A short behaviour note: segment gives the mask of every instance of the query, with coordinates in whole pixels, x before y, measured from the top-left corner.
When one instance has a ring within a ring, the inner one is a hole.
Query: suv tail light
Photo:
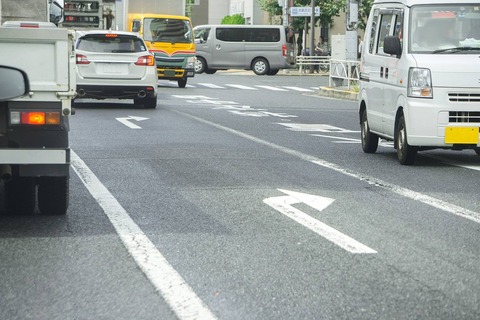
[[[287,48],[285,44],[283,44],[282,47],[282,54],[285,58],[287,55]]]
[[[153,56],[151,55],[146,55],[138,58],[136,63],[135,64],[135,65],[142,66],[153,66],[155,65],[155,61]]]
[[[87,57],[87,56],[80,54],[76,54],[76,64],[90,64],[90,62]]]

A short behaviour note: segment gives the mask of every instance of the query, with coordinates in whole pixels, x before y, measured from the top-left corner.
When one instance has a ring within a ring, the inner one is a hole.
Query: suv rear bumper
[[[88,98],[93,99],[108,99],[106,98],[125,99],[152,98],[156,96],[156,88],[149,86],[112,86],[84,85],[77,85],[77,95],[76,99]]]

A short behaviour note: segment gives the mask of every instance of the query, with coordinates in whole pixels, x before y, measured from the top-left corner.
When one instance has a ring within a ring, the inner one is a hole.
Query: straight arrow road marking
[[[376,251],[350,237],[327,225],[320,221],[297,209],[292,206],[294,204],[303,203],[319,211],[322,211],[335,201],[334,199],[313,195],[281,189],[277,189],[282,192],[288,195],[286,196],[273,197],[262,200],[267,204],[276,210],[330,241],[351,253],[358,254],[363,254],[378,253]]]
[[[140,121],[147,120],[150,118],[139,117],[137,116],[127,116],[129,117],[117,118],[115,119],[128,127],[132,129],[142,129],[141,127],[130,122],[130,120]]]

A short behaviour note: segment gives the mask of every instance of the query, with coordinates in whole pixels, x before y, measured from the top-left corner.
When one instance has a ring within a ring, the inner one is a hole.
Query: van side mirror
[[[26,73],[19,69],[4,66],[0,66],[0,101],[3,101],[15,98],[27,94],[30,90],[29,85],[29,81]]]
[[[399,59],[402,53],[402,45],[398,36],[386,36],[384,39],[384,50],[383,48],[384,53],[394,55]]]

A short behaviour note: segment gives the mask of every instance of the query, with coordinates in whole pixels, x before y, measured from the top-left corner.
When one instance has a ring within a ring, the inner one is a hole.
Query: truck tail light
[[[80,54],[76,54],[76,64],[90,64],[90,62],[87,57],[87,56]]]
[[[135,64],[135,65],[142,66],[153,66],[155,65],[155,61],[153,56],[151,55],[146,55],[138,58],[136,63]]]
[[[61,117],[59,112],[30,111],[21,112],[17,111],[12,111],[10,114],[10,124],[15,125],[59,125]]]
[[[286,57],[287,55],[287,47],[284,43],[282,46],[282,53],[283,57]]]

